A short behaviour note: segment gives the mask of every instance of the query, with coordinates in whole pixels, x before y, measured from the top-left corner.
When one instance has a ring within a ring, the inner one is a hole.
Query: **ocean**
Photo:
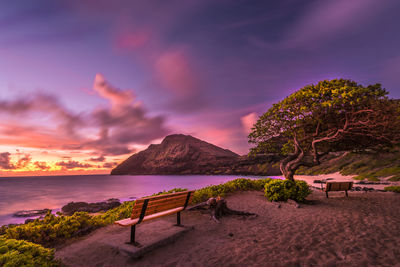
[[[214,176],[202,175],[125,175],[121,176],[117,175],[77,175],[73,176],[45,176],[23,177],[0,177],[0,225],[15,223],[23,223],[27,217],[23,218],[13,217],[14,212],[25,210],[50,209],[54,212],[59,211],[62,206],[73,201],[95,202],[104,201],[111,198],[117,198],[123,201],[131,200],[135,198],[146,196],[165,190],[176,188],[198,189],[210,185],[217,185],[239,177],[250,178],[262,178],[264,177],[229,175]]]

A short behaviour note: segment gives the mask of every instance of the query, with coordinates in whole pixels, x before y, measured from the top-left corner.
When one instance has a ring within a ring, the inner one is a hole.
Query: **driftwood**
[[[227,203],[225,199],[221,197],[216,197],[218,198],[211,198],[207,200],[207,201],[194,206],[189,209],[192,210],[199,209],[206,210],[210,210],[211,219],[218,223],[220,222],[220,218],[223,216],[231,215],[250,216],[257,216],[257,214],[252,213],[248,212],[233,210],[227,207]]]

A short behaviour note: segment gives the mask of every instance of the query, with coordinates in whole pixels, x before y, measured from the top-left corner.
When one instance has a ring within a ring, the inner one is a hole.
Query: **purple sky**
[[[189,1],[102,1],[76,0],[62,1],[38,0],[34,1],[10,1],[3,3],[0,12],[0,173],[6,171],[79,170],[90,169],[105,172],[117,162],[172,133],[190,134],[241,154],[248,153],[247,133],[253,122],[274,103],[307,84],[324,79],[349,78],[365,85],[379,82],[388,90],[393,98],[400,98],[400,15],[400,1],[355,0],[317,1],[284,0],[276,1]]]

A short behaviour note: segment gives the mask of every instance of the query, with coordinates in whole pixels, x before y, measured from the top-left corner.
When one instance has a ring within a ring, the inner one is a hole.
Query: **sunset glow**
[[[400,62],[397,8],[400,4],[395,1],[346,0],[332,1],[256,1],[250,5],[235,3],[226,4],[213,1],[175,1],[169,2],[137,1],[55,1],[41,0],[30,3],[4,2],[0,11],[0,163],[0,176],[79,174],[109,173],[112,168],[132,154],[142,150],[152,143],[159,143],[166,135],[176,133],[189,134],[240,154],[247,154],[249,150],[247,138],[252,126],[261,114],[274,103],[306,84],[323,79],[350,78],[365,84],[380,82],[396,98],[400,97],[399,77]]]

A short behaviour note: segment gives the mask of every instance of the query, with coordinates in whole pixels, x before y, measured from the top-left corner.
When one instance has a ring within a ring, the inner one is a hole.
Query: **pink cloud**
[[[93,165],[86,163],[81,163],[77,161],[70,160],[66,162],[63,161],[55,163],[57,164],[55,165],[60,166],[66,169],[83,168],[88,168],[93,167]]]
[[[100,73],[95,76],[93,89],[99,96],[109,101],[111,107],[100,107],[89,113],[77,114],[68,111],[54,96],[38,93],[28,99],[0,100],[0,116],[5,117],[0,126],[0,144],[13,145],[24,147],[69,150],[90,150],[100,155],[118,155],[131,153],[135,151],[134,146],[146,144],[154,140],[165,136],[170,131],[165,127],[164,116],[149,116],[147,111],[142,106],[140,102],[135,100],[135,96],[131,90],[121,90],[111,85]],[[99,132],[97,136],[92,136],[95,131]],[[93,133],[88,137],[87,132]]]
[[[194,64],[188,59],[190,58],[187,53],[182,49],[174,49],[161,53],[154,65],[157,77],[161,82],[161,84],[173,94],[173,98],[170,102],[169,107],[179,111],[192,111],[200,108],[204,108],[207,104],[202,95],[202,83],[199,77],[199,73],[194,70]]]
[[[148,33],[143,31],[139,32],[125,31],[117,36],[115,41],[115,45],[117,49],[126,50],[134,50],[143,46],[149,41],[149,35]]]
[[[187,55],[181,50],[172,50],[164,53],[159,57],[155,65],[156,70],[159,76],[166,87],[178,95],[189,95],[198,89],[198,83],[189,63]]]
[[[241,121],[243,128],[244,132],[247,134],[249,134],[251,131],[251,129],[256,122],[258,118],[258,115],[254,112],[253,112],[241,117]]]
[[[94,82],[93,89],[102,97],[110,101],[113,107],[113,108],[117,108],[121,106],[125,106],[130,105],[135,98],[133,92],[129,90],[121,90],[112,86],[105,78],[103,75],[98,73],[95,77]]]

